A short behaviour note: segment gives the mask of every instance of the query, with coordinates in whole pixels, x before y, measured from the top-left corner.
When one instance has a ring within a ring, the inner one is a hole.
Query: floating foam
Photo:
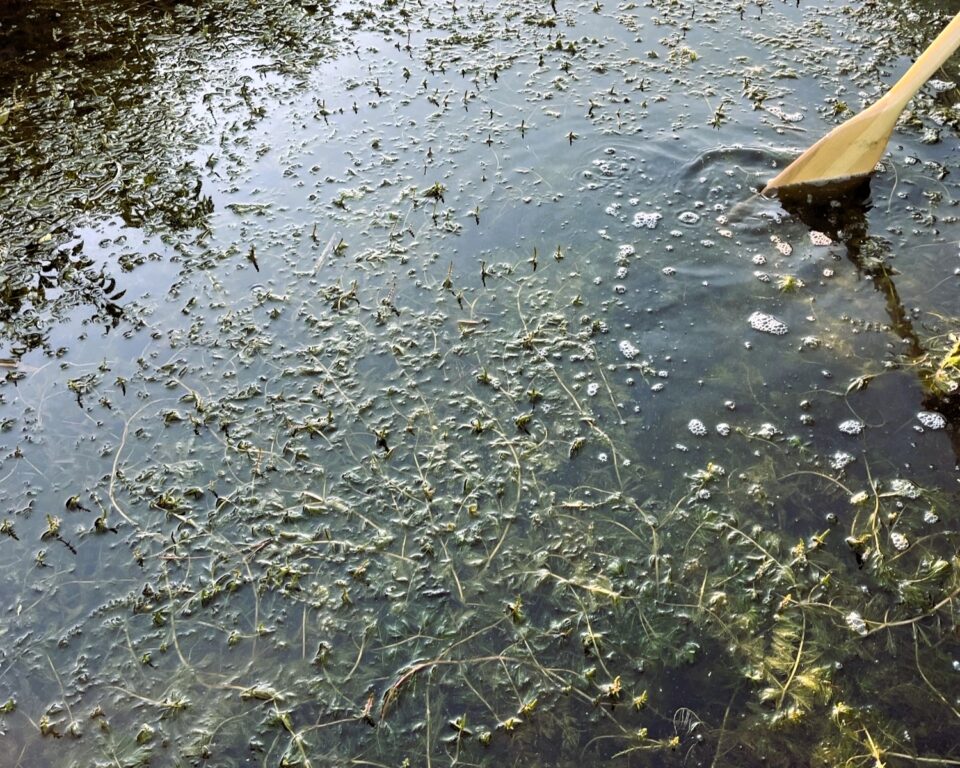
[[[767,422],[762,424],[753,434],[758,437],[769,440],[783,433],[781,431],[771,423]]]
[[[658,223],[662,218],[661,214],[657,212],[647,212],[639,211],[634,214],[633,221],[633,225],[638,228],[642,228],[655,229]]]
[[[904,551],[909,548],[909,540],[904,534],[897,532],[893,532],[890,536],[891,543],[897,551]]]
[[[788,112],[777,106],[769,106],[765,108],[772,115],[786,122],[798,122],[802,120],[803,116],[802,112]]]
[[[831,468],[838,471],[842,470],[855,461],[855,457],[844,451],[837,450],[830,458],[830,464]]]
[[[683,223],[688,224],[697,224],[700,220],[700,215],[692,211],[684,211],[679,214],[677,218]]]
[[[708,433],[707,429],[703,422],[695,418],[689,421],[687,427],[689,432],[693,435],[699,437],[705,437]]]
[[[792,246],[791,246],[776,235],[771,235],[770,239],[780,253],[785,256],[788,256],[792,254]]]
[[[639,351],[629,340],[623,340],[619,342],[619,351],[627,360],[632,360],[639,355]]]
[[[845,622],[849,628],[860,636],[864,636],[868,634],[868,630],[865,622],[859,612],[853,611],[845,615]]]
[[[901,478],[895,478],[889,482],[889,489],[891,494],[912,499],[916,499],[920,498],[922,492],[917,486],[907,479]]]
[[[945,428],[946,424],[946,420],[944,416],[937,412],[931,411],[922,411],[917,413],[917,418],[926,429],[937,430]]]
[[[748,323],[754,330],[775,335],[784,335],[788,333],[788,327],[784,322],[771,315],[762,312],[756,311],[749,316]]]
[[[851,419],[841,422],[838,426],[839,431],[845,434],[852,435],[857,435],[861,434],[864,428],[863,422],[855,419]]]

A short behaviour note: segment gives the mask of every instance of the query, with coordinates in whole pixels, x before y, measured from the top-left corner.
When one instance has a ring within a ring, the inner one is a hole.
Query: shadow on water
[[[834,187],[801,187],[778,195],[783,207],[812,230],[821,232],[845,246],[847,258],[856,266],[858,274],[871,280],[876,290],[884,296],[885,306],[892,330],[903,343],[903,353],[908,364],[918,367],[924,391],[922,408],[943,414],[950,424],[949,434],[955,455],[960,459],[960,397],[956,392],[940,389],[931,378],[930,361],[937,357],[916,331],[913,322],[900,297],[894,278],[897,272],[886,259],[890,249],[889,243],[882,238],[869,233],[868,214],[872,207],[869,178],[852,185],[847,184]]]
[[[150,40],[176,3],[67,4],[44,2],[11,2],[0,8],[0,190],[7,201],[5,215],[0,217],[0,258],[2,262],[3,334],[9,352],[18,357],[31,349],[48,347],[51,327],[79,308],[96,324],[108,330],[121,323],[123,286],[118,284],[119,273],[133,268],[140,259],[134,258],[127,264],[107,263],[76,235],[82,226],[115,217],[128,226],[161,225],[177,231],[202,226],[211,210],[210,200],[201,194],[199,174],[183,158],[184,146],[163,106],[165,86],[157,76],[162,49]]]
[[[328,4],[292,4],[278,12],[238,2],[177,2],[170,0],[76,3],[14,1],[0,4],[0,193],[6,202],[0,217],[0,272],[4,352],[18,358],[32,349],[51,349],[50,330],[68,317],[80,316],[109,331],[121,322],[124,312],[120,299],[130,284],[121,277],[151,258],[135,251],[122,259],[102,254],[81,236],[83,229],[108,221],[125,228],[190,240],[209,233],[214,205],[202,178],[214,167],[200,168],[193,155],[214,144],[227,112],[233,122],[247,126],[264,118],[269,75],[300,71],[334,53],[333,17]]]

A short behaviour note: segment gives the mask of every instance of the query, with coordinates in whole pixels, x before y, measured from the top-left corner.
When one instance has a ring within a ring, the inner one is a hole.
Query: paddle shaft
[[[923,85],[950,57],[960,45],[960,13],[958,13],[900,79],[880,101],[888,102],[889,106],[901,111]]]

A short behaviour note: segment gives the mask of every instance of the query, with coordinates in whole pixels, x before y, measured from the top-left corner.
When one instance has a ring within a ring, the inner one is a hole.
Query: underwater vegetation
[[[953,152],[956,112],[952,69],[917,97],[871,187],[823,205],[762,200],[754,192],[795,147],[872,96],[950,10],[924,5],[681,2],[257,2],[201,0],[172,3],[9,3],[3,8],[0,76],[0,265],[0,608],[0,741],[13,766],[462,766],[960,766],[958,436],[960,229]]]

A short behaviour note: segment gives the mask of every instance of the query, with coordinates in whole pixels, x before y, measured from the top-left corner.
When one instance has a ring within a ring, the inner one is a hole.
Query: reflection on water
[[[949,627],[957,599],[955,370],[957,236],[948,148],[905,130],[867,196],[782,206],[754,194],[776,165],[842,113],[835,94],[875,86],[874,68],[854,72],[840,62],[897,53],[867,42],[890,23],[881,13],[760,4],[476,5],[388,2],[328,5],[221,2],[4,6],[4,45],[32,54],[6,58],[0,105],[5,197],[0,485],[6,505],[0,520],[0,728],[19,765],[176,763],[230,765],[578,764],[845,765],[954,760],[952,678],[960,651]]]

